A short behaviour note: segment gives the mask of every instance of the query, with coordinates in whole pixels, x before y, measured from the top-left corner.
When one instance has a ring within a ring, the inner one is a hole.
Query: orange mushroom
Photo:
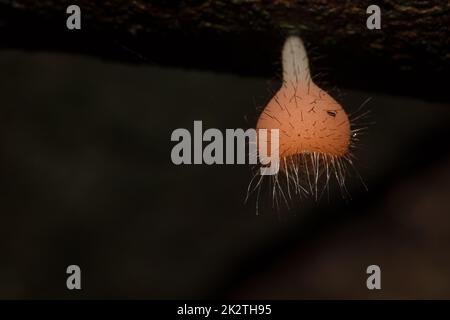
[[[318,199],[333,175],[345,193],[345,183],[346,170],[349,165],[353,167],[351,150],[353,139],[361,129],[352,129],[349,117],[341,105],[326,92],[317,86],[313,81],[310,74],[307,55],[301,39],[295,36],[290,36],[285,42],[282,52],[283,84],[261,113],[257,122],[256,129],[279,129],[279,153],[280,171],[271,178],[274,198],[279,193],[288,205],[294,194],[304,194],[313,195]],[[255,189],[261,188],[262,176],[257,181]],[[325,179],[324,188],[318,188],[319,180]],[[255,177],[248,188],[251,192]]]

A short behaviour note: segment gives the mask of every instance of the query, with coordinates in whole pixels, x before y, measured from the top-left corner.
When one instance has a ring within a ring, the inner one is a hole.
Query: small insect
[[[304,196],[310,196],[316,200],[320,199],[332,179],[337,182],[344,197],[349,196],[346,187],[346,177],[349,169],[354,170],[358,175],[353,163],[354,157],[352,153],[359,135],[366,127],[356,128],[356,121],[366,116],[367,112],[358,115],[359,110],[369,101],[364,102],[355,114],[349,116],[340,104],[326,92],[317,86],[313,81],[310,74],[307,55],[301,39],[295,36],[291,36],[285,41],[282,52],[283,84],[264,109],[260,115],[256,125],[256,129],[279,129],[279,142],[280,170],[276,175],[264,177],[256,172],[249,185],[247,196],[256,191],[257,195],[257,212],[260,193],[265,179],[269,179],[273,203],[278,206],[280,202],[285,203],[288,208],[293,201]]]

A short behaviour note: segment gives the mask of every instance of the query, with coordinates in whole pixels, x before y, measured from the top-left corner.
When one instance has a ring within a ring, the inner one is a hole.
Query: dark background
[[[365,23],[369,1],[228,1],[217,0],[161,1],[76,1],[82,7],[82,31],[68,31],[65,27],[67,0],[0,0],[0,299],[66,298],[130,298],[153,299],[176,298],[377,298],[450,298],[450,97],[448,89],[449,55],[448,1],[376,1],[382,7],[382,30],[367,31]],[[254,197],[243,204],[252,173],[249,166],[174,166],[170,159],[172,130],[179,128],[192,129],[194,119],[203,121],[204,128],[254,128],[260,107],[265,105],[280,84],[280,50],[286,35],[300,34],[305,43],[316,81],[353,113],[369,97],[370,125],[356,152],[356,165],[368,188],[368,192],[353,173],[346,182],[352,199],[343,199],[339,191],[332,188],[329,199],[298,201],[291,210],[274,210],[266,194],[257,216]],[[66,290],[66,268],[73,263],[82,268],[82,291]],[[382,290],[371,291],[366,288],[367,265],[380,265]]]
[[[194,120],[203,120],[204,127],[226,128],[253,127],[258,113],[256,109],[270,98],[269,88],[276,87],[277,78],[244,77],[231,74],[142,65],[130,65],[77,55],[5,50],[0,53],[0,126],[1,130],[0,205],[0,298],[208,298],[218,297],[247,298],[450,298],[450,150],[449,143],[450,107],[438,101],[342,88],[339,98],[348,111],[356,110],[363,101],[372,96],[366,108],[372,111],[370,128],[358,151],[358,168],[369,189],[367,193],[355,176],[348,181],[352,201],[344,201],[338,192],[319,202],[304,200],[291,210],[278,212],[267,206],[259,216],[255,214],[254,198],[246,205],[244,199],[251,174],[249,166],[175,166],[170,162],[171,132],[180,126],[191,130]],[[82,269],[82,292],[66,290],[66,266],[77,263]],[[369,291],[366,287],[366,267],[372,264],[380,265],[382,272],[382,291]],[[333,78],[346,77],[335,72]]]

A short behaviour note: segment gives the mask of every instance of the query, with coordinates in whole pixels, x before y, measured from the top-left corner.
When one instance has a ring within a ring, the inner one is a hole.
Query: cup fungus
[[[262,111],[256,125],[257,129],[279,129],[279,151],[280,171],[271,178],[272,195],[277,204],[279,195],[288,206],[294,195],[311,195],[317,200],[328,187],[330,180],[334,175],[344,196],[348,194],[345,185],[346,172],[349,167],[353,167],[353,156],[351,151],[357,138],[357,134],[366,128],[354,129],[354,121],[366,115],[366,113],[353,118],[349,117],[341,105],[326,92],[317,86],[313,81],[310,74],[307,54],[301,39],[295,36],[291,36],[285,41],[282,52],[283,82],[281,87]],[[257,173],[249,185],[249,192],[258,190],[258,199],[263,177],[256,179]],[[323,187],[319,187],[319,181],[324,181]]]

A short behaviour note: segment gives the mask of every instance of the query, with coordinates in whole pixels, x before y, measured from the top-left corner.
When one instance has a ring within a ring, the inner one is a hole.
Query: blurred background
[[[303,199],[290,210],[275,210],[269,204],[256,216],[255,197],[244,203],[251,172],[250,166],[174,166],[170,159],[172,131],[179,128],[193,129],[193,120],[202,120],[205,128],[253,128],[258,116],[257,108],[265,105],[279,84],[279,52],[284,32],[274,33],[271,49],[259,42],[246,42],[250,35],[240,32],[236,38],[223,33],[211,43],[210,52],[201,54],[202,45],[190,36],[175,44],[163,33],[159,33],[154,42],[146,42],[151,55],[143,48],[120,41],[109,48],[111,38],[98,37],[99,31],[66,39],[64,44],[55,41],[56,51],[47,44],[60,37],[52,27],[61,20],[48,18],[47,11],[41,24],[24,39],[25,27],[0,14],[0,33],[3,37],[0,60],[0,299],[64,298],[179,299],[183,298],[346,299],[412,299],[450,298],[450,108],[445,71],[449,68],[448,55],[437,63],[442,51],[434,51],[433,41],[447,43],[449,38],[425,38],[409,51],[414,58],[398,65],[374,54],[346,51],[346,42],[322,43],[305,30],[314,75],[326,70],[319,80],[338,98],[348,112],[355,111],[366,100],[372,124],[357,150],[357,167],[367,186],[368,192],[354,174],[347,183],[351,199],[345,200],[337,190],[319,202]],[[66,267],[72,264],[80,265],[82,272],[82,291],[66,289]],[[381,267],[381,290],[368,290],[366,268],[373,263]],[[390,44],[397,41],[382,32],[379,36]],[[75,44],[86,43],[79,51],[68,45],[71,41]],[[311,11],[307,22],[313,25],[315,13]],[[435,12],[423,5],[427,15]],[[357,13],[365,17],[365,7]],[[97,53],[96,40],[103,54]],[[133,39],[138,42],[144,38],[140,35]]]
[[[406,97],[341,89],[344,106],[350,111],[372,96],[367,106],[374,122],[359,148],[357,166],[368,187],[367,193],[355,175],[348,183],[352,200],[346,202],[337,191],[319,202],[304,200],[291,210],[279,212],[268,207],[259,215],[255,214],[255,198],[245,205],[244,200],[251,173],[249,166],[174,166],[170,159],[172,131],[177,128],[192,128],[194,120],[203,119],[204,126],[223,129],[252,127],[257,115],[256,106],[270,99],[269,88],[275,80],[150,66],[130,66],[76,55],[20,52],[11,50],[0,53],[1,131],[1,151],[0,297],[5,298],[207,298],[215,297],[276,298],[450,298],[450,158],[449,149],[450,107],[444,104]],[[82,270],[82,292],[67,291],[65,268],[71,264],[79,264]],[[366,267],[372,264],[380,265],[382,272],[382,291],[372,292],[365,287]]]

